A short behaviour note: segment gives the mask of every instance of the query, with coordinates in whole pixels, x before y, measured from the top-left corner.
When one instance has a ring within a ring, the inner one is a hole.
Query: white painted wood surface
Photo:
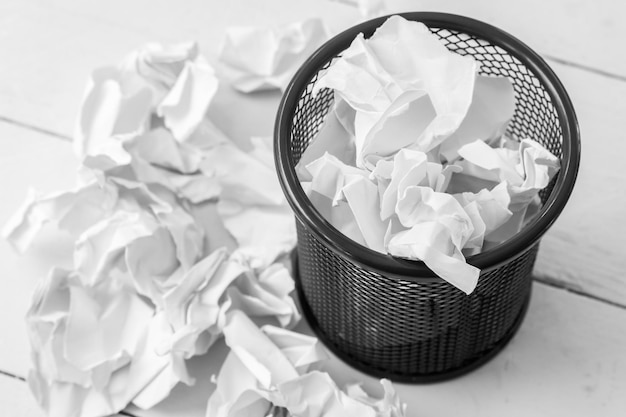
[[[15,375],[25,376],[29,361],[28,340],[25,329],[24,316],[30,303],[32,292],[38,279],[44,276],[53,263],[65,262],[70,267],[72,243],[62,239],[60,233],[45,233],[24,256],[19,256],[4,239],[0,239],[0,304],[2,312],[0,322],[0,371],[8,372]],[[70,188],[75,182],[77,164],[72,154],[70,145],[55,138],[2,122],[0,122],[0,176],[2,183],[2,204],[0,204],[0,224],[4,225],[25,198],[28,187],[32,187],[44,193]]]
[[[584,2],[577,0],[502,2],[483,0],[428,1],[388,0],[394,10],[439,10],[475,17],[505,29],[548,57],[555,57],[548,60],[569,91],[577,111],[582,133],[583,153],[579,179],[569,204],[543,241],[535,272],[540,279],[600,299],[596,300],[537,283],[529,314],[522,328],[509,347],[486,366],[459,380],[426,386],[399,386],[400,395],[410,404],[410,416],[532,416],[553,415],[586,416],[626,416],[626,294],[626,224],[620,220],[626,209],[626,174],[621,160],[626,151],[623,124],[626,108],[626,60],[621,42],[626,38],[626,27],[622,23],[626,5],[619,1]],[[224,29],[229,25],[286,23],[310,16],[322,16],[335,32],[360,20],[355,11],[339,3],[321,0],[207,1],[142,0],[101,2],[94,0],[3,0],[0,4],[0,146],[0,178],[3,192],[0,207],[0,225],[19,206],[30,184],[43,191],[67,188],[73,184],[75,164],[69,145],[58,137],[70,137],[86,79],[94,67],[116,63],[125,53],[147,41],[175,41],[195,39],[213,64]],[[16,255],[4,241],[0,241],[0,371],[24,377],[29,366],[27,338],[23,318],[35,283],[51,265],[70,262],[71,242],[47,232],[23,258]],[[237,142],[244,143],[250,135],[270,136],[279,94],[243,96],[223,85],[209,111],[216,123]],[[142,416],[201,416],[210,390],[210,370],[219,368],[220,349],[194,361],[193,370],[201,375],[197,388],[178,387],[171,399],[149,411],[132,410]],[[23,381],[0,374],[0,415],[39,415]],[[335,361],[329,366],[340,381],[364,379],[370,386],[373,381]]]
[[[584,417],[588,416],[619,417],[626,413],[626,357],[623,349],[626,344],[626,312],[622,309],[535,282],[529,313],[519,332],[503,352],[481,368],[456,380],[427,385],[394,384],[398,392],[408,406],[407,417],[525,417],[555,416]],[[204,417],[205,402],[200,400],[213,391],[210,382],[212,352],[205,357],[195,359],[193,371],[198,380],[198,387],[177,390],[173,396],[150,411],[130,410],[133,414],[149,417]],[[365,388],[374,393],[378,387],[377,379],[364,375],[334,358],[324,366],[339,384],[362,381]],[[216,357],[223,353],[218,345]]]
[[[580,170],[574,191],[562,214],[542,240],[535,271],[538,277],[565,285],[570,288],[626,306],[626,223],[623,218],[626,213],[626,170],[623,165],[626,154],[626,132],[623,128],[623,121],[626,114],[626,83],[568,66],[553,64],[553,67],[567,89],[576,108],[580,126],[582,147]]]
[[[35,402],[32,399],[31,394],[25,382],[20,379],[2,374],[0,374],[0,415],[4,417],[42,417],[42,413]],[[124,417],[121,413],[109,417]]]
[[[496,26],[512,34],[542,54],[615,75],[626,76],[626,61],[622,52],[626,31],[623,21],[625,13],[624,3],[618,0],[600,0],[593,2],[574,0],[530,0],[514,2],[510,1],[478,0],[467,1],[459,0],[387,0],[388,4],[397,10],[437,11],[458,14],[478,19]]]
[[[2,374],[0,374],[0,415],[4,416],[37,417],[42,417],[41,411],[33,400],[26,384],[22,380]]]
[[[85,81],[95,67],[114,64],[132,49],[148,41],[175,41],[195,39],[214,65],[225,27],[237,24],[280,24],[312,16],[322,16],[335,33],[360,19],[353,9],[337,2],[308,0],[299,2],[297,8],[287,0],[194,1],[178,4],[170,0],[112,1],[81,0],[43,1],[5,0],[0,7],[0,27],[6,40],[0,43],[0,56],[11,57],[0,68],[0,116],[67,137],[71,136]],[[626,82],[548,60],[568,89],[578,112],[583,142],[583,156],[579,180],[570,204],[554,228],[545,238],[536,271],[539,276],[626,306],[626,256],[621,256],[626,238],[626,224],[620,221],[620,214],[626,206],[626,190],[620,186],[626,175],[617,167],[625,146],[623,130],[619,127],[626,108]],[[516,2],[476,1],[458,1],[419,2],[419,10],[437,10],[462,14],[483,20],[507,30],[541,52],[573,63],[626,76],[626,59],[620,51],[620,41],[626,38],[626,26],[618,23],[626,8],[621,2],[605,1],[600,5],[572,0]],[[250,135],[271,136],[279,94],[244,96],[223,85],[209,112],[218,125],[237,142],[246,141]],[[408,10],[418,7],[413,0],[388,0],[393,10]]]

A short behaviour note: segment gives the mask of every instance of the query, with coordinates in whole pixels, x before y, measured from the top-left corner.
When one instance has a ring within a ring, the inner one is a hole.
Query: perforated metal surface
[[[455,376],[483,362],[498,351],[512,336],[522,320],[530,296],[532,271],[538,248],[538,238],[528,238],[527,242],[514,242],[517,252],[483,267],[476,290],[468,296],[442,280],[432,278],[432,272],[422,277],[403,265],[406,276],[385,269],[386,261],[382,255],[372,254],[366,262],[356,262],[352,252],[360,249],[349,243],[341,245],[330,238],[334,232],[326,222],[303,215],[295,200],[300,198],[293,188],[300,186],[280,178],[298,218],[297,282],[303,308],[317,334],[342,359],[367,372],[397,380],[420,382]],[[422,19],[451,51],[474,56],[481,64],[480,74],[507,76],[514,85],[516,108],[507,133],[515,139],[532,137],[562,159],[564,139],[569,153],[568,170],[578,163],[578,147],[571,151],[570,142],[579,140],[577,134],[563,137],[564,116],[575,119],[572,109],[569,116],[560,103],[556,104],[539,77],[511,50],[503,49],[502,43],[486,39],[493,29],[481,30],[480,22],[454,17],[455,25],[441,25],[447,15],[436,14],[435,26]],[[311,92],[318,75],[342,50],[336,50],[323,62],[313,60],[307,65],[316,65],[311,76],[287,94],[298,96],[292,116],[286,123],[288,138],[278,136],[278,153],[285,155],[281,148],[284,142],[289,149],[283,160],[277,159],[279,174],[293,176],[293,168],[321,125],[333,101],[332,91],[324,90],[314,98]],[[570,172],[558,189],[556,179],[540,194],[544,203],[554,200],[552,193],[563,193],[566,201],[576,176]],[[454,29],[468,24],[486,36],[476,36]],[[434,15],[416,13],[404,16],[416,20]],[[371,21],[375,27],[366,27],[368,37],[383,20]],[[416,270],[424,270],[423,263],[415,263]]]
[[[399,279],[393,279],[362,268],[339,256],[319,242],[298,222],[298,283],[312,326],[333,351],[354,365],[368,372],[398,380],[418,380],[445,377],[446,372],[462,368],[486,355],[499,344],[521,317],[530,292],[530,276],[537,252],[537,245],[505,265],[482,275],[475,291],[469,296],[443,281],[422,283]]]

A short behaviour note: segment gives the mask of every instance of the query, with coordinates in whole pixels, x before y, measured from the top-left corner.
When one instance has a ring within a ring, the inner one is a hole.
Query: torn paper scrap
[[[315,417],[361,416],[370,417],[404,417],[406,412],[406,405],[401,403],[392,385],[388,380],[382,379],[381,383],[384,390],[384,395],[382,399],[372,398],[357,385],[353,384],[346,387],[346,391],[340,390],[327,372],[313,371],[297,378],[279,385],[273,401],[288,410],[292,416]]]
[[[47,223],[56,223],[57,227],[68,232],[77,237],[102,219],[110,215],[122,205],[130,204],[137,210],[139,201],[144,202],[156,213],[170,211],[170,206],[148,190],[144,184],[118,178],[100,183],[96,180],[91,180],[70,191],[52,193],[46,196],[39,196],[35,191],[30,190],[26,199],[22,206],[6,224],[3,230],[3,236],[7,239],[21,252],[25,251],[42,228]]]
[[[216,379],[216,389],[208,401],[207,416],[215,417],[254,416],[266,416],[270,409],[293,416],[312,417],[323,417],[353,415],[378,417],[388,416],[399,417],[404,416],[405,406],[401,404],[388,381],[382,381],[385,392],[384,398],[379,400],[371,398],[361,390],[351,387],[347,393],[339,389],[327,373],[308,369],[312,365],[328,357],[317,338],[270,326],[258,327],[244,314],[234,311],[228,318],[224,332],[226,343],[231,349]]]
[[[473,193],[467,192],[453,195],[464,207],[475,202],[481,219],[485,226],[485,236],[487,237],[493,232],[499,228],[509,220],[513,214],[509,208],[511,198],[508,192],[506,182],[502,182],[490,190],[485,188],[477,193]]]
[[[119,66],[120,71],[132,79],[132,75],[137,75],[150,86],[154,94],[155,101],[152,103],[156,106],[177,81],[187,62],[194,62],[200,57],[197,42],[184,42],[178,43],[164,44],[160,43],[148,43],[127,55],[121,62]]]
[[[218,211],[225,227],[234,238],[238,244],[237,252],[245,256],[253,269],[263,269],[269,266],[282,256],[290,251],[295,247],[297,238],[293,213],[287,205],[274,206],[268,205],[249,206],[244,203],[222,201],[218,202]],[[269,229],[273,232],[268,233]]]
[[[100,143],[112,136],[119,135],[133,135],[145,132],[148,128],[150,114],[153,108],[153,99],[152,92],[149,87],[139,82],[129,82],[118,69],[111,67],[96,69],[88,83],[79,115],[74,137],[74,148],[77,155],[81,157],[92,154],[94,150],[100,147]]]
[[[222,187],[221,198],[230,201],[238,201],[250,205],[281,205],[285,200],[279,185],[277,176],[273,168],[268,167],[266,163],[260,161],[253,156],[243,151],[231,143],[224,143],[206,152],[200,169],[204,172],[213,172]]]
[[[294,302],[289,294],[293,291],[293,281],[285,267],[279,264],[272,265],[258,275],[237,257],[228,255],[225,249],[220,249],[197,263],[174,285],[163,295],[163,304],[165,313],[172,330],[172,335],[161,343],[159,351],[180,353],[185,359],[206,353],[212,344],[221,336],[228,312],[236,310],[242,312],[251,317],[258,317],[274,319],[282,326],[293,326],[300,317]]]
[[[511,183],[509,189],[511,196],[512,211],[520,205],[525,206],[531,203],[535,198],[539,191],[547,186],[558,171],[560,167],[560,160],[539,143],[531,139],[526,138],[521,141],[519,147],[519,162],[515,167],[521,179],[521,183]]]
[[[360,169],[343,163],[338,158],[325,152],[321,157],[307,165],[306,167],[312,179],[311,184],[311,190],[316,192],[332,200],[332,205],[337,205],[339,201],[344,200],[343,191],[344,187],[360,178],[367,178],[368,173]]]
[[[199,169],[204,155],[202,151],[198,149],[194,146],[186,143],[179,143],[171,132],[164,128],[160,127],[152,130],[148,133],[136,136],[131,139],[124,140],[120,140],[129,154],[135,158],[140,159],[154,166],[185,175],[191,175],[197,173]]]
[[[199,57],[195,62],[186,62],[184,68],[172,88],[156,108],[157,115],[163,118],[165,126],[169,128],[178,141],[184,142],[192,135],[203,119],[211,101],[217,91],[219,83],[213,69],[204,58]]]
[[[253,269],[264,269],[273,263],[280,257],[291,250],[296,244],[295,224],[293,220],[293,214],[282,192],[275,170],[272,152],[267,138],[252,138],[253,148],[249,153],[243,151],[230,142],[225,142],[206,151],[202,166],[202,171],[213,170],[214,177],[221,189],[217,209],[223,224],[237,242],[239,254],[245,254]],[[266,231],[272,229],[272,234]]]
[[[322,344],[314,337],[270,325],[261,327],[262,332],[270,338],[300,374],[307,372],[310,366],[328,358],[328,354]]]
[[[354,137],[347,131],[338,118],[336,111],[332,110],[328,114],[318,133],[302,154],[295,169],[298,176],[301,181],[311,181],[312,177],[306,167],[306,166],[322,157],[326,152],[345,164],[355,166],[355,152]]]
[[[20,253],[24,252],[30,245],[35,237],[46,223],[55,223],[59,229],[67,231],[76,237],[104,216],[110,213],[117,201],[117,193],[114,187],[106,184],[102,186],[95,182],[78,187],[71,191],[54,193],[44,196],[39,195],[35,190],[29,189],[25,202],[4,226],[2,234]]]
[[[187,385],[195,385],[195,380],[189,373],[184,356],[181,352],[172,351],[165,353],[161,351],[161,342],[171,336],[172,330],[170,325],[166,318],[165,313],[161,311],[156,313],[148,324],[138,350],[134,355],[127,374],[122,374],[112,387],[120,389],[126,388],[132,392],[136,392],[131,403],[142,409],[148,409],[153,407],[169,396],[172,389],[181,382]]]
[[[377,213],[377,209],[380,205],[378,186],[369,179],[367,172],[355,167],[345,164],[333,155],[326,153],[305,167],[313,180],[306,185],[308,197],[316,200],[314,205],[328,220],[349,237],[359,243],[363,242],[372,249],[384,253],[383,239],[387,226]]]
[[[372,398],[361,388],[360,384],[349,384],[345,389],[348,396],[371,406],[376,410],[378,416],[383,417],[403,417],[406,413],[407,405],[402,403],[391,382],[386,379],[381,379],[380,382],[383,388],[383,399],[376,399]]]
[[[93,74],[87,86],[74,135],[74,148],[80,158],[92,155],[112,136],[133,136],[147,132],[152,124],[151,116],[156,113],[172,132],[176,140],[183,142],[189,139],[202,122],[208,107],[218,87],[218,81],[211,66],[198,52],[197,46],[193,43],[167,45],[149,44],[132,53],[117,67],[108,67],[97,69]]]
[[[135,281],[136,289],[156,304],[160,305],[160,286],[174,274],[188,270],[204,254],[204,232],[187,212],[178,206],[171,206],[148,191],[145,185],[117,180],[116,184],[120,193],[120,197],[114,211],[83,233],[78,239],[75,246],[74,261],[76,269],[81,273],[81,278],[87,283],[93,284],[104,279],[113,271],[118,269],[129,272]]]
[[[435,192],[432,188],[421,186],[408,186],[396,204],[396,212],[398,220],[406,229],[388,238],[387,249],[391,255],[421,260],[442,278],[468,293],[474,290],[480,270],[465,263],[463,249],[475,252],[481,249],[484,238],[485,227],[476,204],[468,204],[466,209],[451,194]]]
[[[150,323],[154,313],[152,308],[136,294],[117,280],[111,279],[98,288],[85,287],[73,272],[56,269],[37,286],[26,320],[32,347],[33,369],[29,372],[28,382],[38,402],[50,417],[89,417],[104,416],[120,411],[152,380],[160,368],[155,364],[143,375],[129,375],[145,337],[145,329]]]
[[[373,123],[365,119],[373,119],[370,115],[358,113],[355,118],[355,134],[359,137],[365,137],[363,141],[357,141],[357,151],[362,157],[363,167],[371,169],[380,159],[392,156],[401,149],[414,146],[419,149],[415,144],[427,140],[428,128],[436,121],[436,113],[430,97],[421,93],[408,92],[402,95]],[[425,146],[423,150],[430,150],[431,146]],[[418,132],[422,132],[421,139],[417,136]]]
[[[239,415],[262,415],[270,408],[269,391],[279,383],[299,377],[299,372],[296,367],[302,369],[302,358],[307,358],[304,362],[313,363],[325,358],[324,349],[314,347],[320,343],[315,337],[296,335],[287,342],[285,332],[274,333],[270,330],[269,335],[260,329],[244,314],[235,310],[228,315],[224,333],[226,343],[231,349],[216,379],[216,387],[208,402],[206,416],[223,417]],[[286,355],[272,339],[273,335],[290,354]],[[301,353],[294,356],[294,352]]]
[[[365,241],[363,236],[351,210],[346,201],[340,201],[334,205],[331,199],[311,189],[311,182],[303,182],[301,185],[311,203],[324,219],[344,235],[365,247]]]
[[[178,283],[172,284],[162,296],[163,309],[172,330],[172,337],[161,342],[159,352],[176,352],[182,354],[185,359],[198,355],[206,353],[210,347],[221,335],[226,313],[230,307],[230,303],[226,299],[227,288],[245,271],[240,264],[230,261],[225,248],[214,252],[191,267]]]
[[[376,410],[372,407],[349,396],[338,388],[335,383],[327,373],[314,371],[279,385],[274,400],[290,412],[292,416],[313,417],[325,417],[354,416],[373,417],[377,416]]]
[[[143,135],[137,136],[127,141],[124,146],[132,156],[130,166],[136,180],[148,184],[158,184],[174,192],[180,197],[184,198],[195,204],[217,198],[221,191],[221,185],[211,170],[202,170],[201,165],[204,160],[205,154],[194,148],[185,144],[178,144],[168,130],[161,128],[157,128]],[[109,171],[106,175],[117,176],[119,172]],[[124,175],[123,169],[120,173]]]
[[[299,321],[300,315],[290,294],[294,289],[293,280],[289,272],[283,264],[275,263],[261,270],[252,269],[245,258],[238,253],[229,254],[225,248],[220,248],[196,263],[180,279],[174,276],[164,283],[165,290],[161,289],[162,306],[172,331],[171,337],[163,340],[159,348],[159,352],[172,352],[182,355],[185,359],[206,353],[210,347],[221,335],[226,322],[226,316],[229,312],[238,311],[256,319],[262,319],[284,327],[291,327]]]
[[[467,264],[461,250],[472,235],[473,227],[470,222],[460,222],[456,219],[446,219],[442,221],[429,221],[416,224],[410,229],[402,231],[391,237],[388,244],[388,250],[390,254],[399,257],[422,260],[428,267],[440,277],[469,295],[476,288],[480,270],[472,265]]]
[[[223,189],[217,207],[225,227],[232,235],[238,243],[238,253],[246,255],[252,268],[259,269],[266,268],[294,247],[296,243],[295,225],[292,212],[283,194],[276,174],[270,138],[255,137],[251,141],[253,146],[250,152],[244,152],[231,143],[225,143],[209,152],[205,162],[205,167],[214,169],[215,177],[220,183]],[[272,234],[266,231],[272,229]]]
[[[292,276],[283,263],[277,262],[268,266],[264,265],[260,268],[253,268],[254,258],[250,259],[248,255],[237,250],[231,256],[231,261],[240,265],[244,270],[227,290],[226,298],[231,310],[241,311],[257,320],[261,319],[286,328],[290,328],[296,325],[301,317],[297,307],[291,295],[295,288]]]
[[[546,187],[559,170],[561,161],[538,142],[527,138],[519,142],[505,138],[505,146],[498,148],[493,148],[479,140],[463,146],[457,151],[464,159],[455,163],[463,168],[460,176],[451,180],[456,183],[453,188],[457,189],[471,183],[479,184],[489,189],[494,189],[497,184],[504,183],[510,199],[508,209],[514,213],[508,223],[501,226],[497,232],[492,232],[487,239],[492,242],[507,240],[520,230],[531,218],[527,215],[527,208],[532,208],[528,213],[533,214],[537,212],[540,205],[539,196],[539,191]]]
[[[273,142],[273,137],[269,136],[267,137],[251,136],[250,141],[252,148],[248,153],[252,156],[257,160],[264,164],[267,168],[271,169],[275,169],[274,157]]]
[[[403,195],[408,186],[428,185],[427,171],[428,161],[427,155],[424,152],[405,149],[401,149],[393,158],[393,163],[383,160],[379,161],[373,174],[381,182],[388,180],[381,197],[380,210],[380,216],[382,220],[387,219],[396,212],[396,206],[399,197]]]
[[[170,131],[160,126],[137,136],[113,137],[101,143],[101,147],[93,150],[92,154],[85,157],[82,164],[98,177],[130,179],[152,186],[157,185],[163,187],[194,204],[205,202],[217,198],[221,191],[221,187],[213,172],[207,169],[202,170],[201,165],[205,156],[205,152],[188,143],[179,143]]]
[[[268,389],[280,383],[297,377],[299,373],[296,367],[296,362],[301,370],[306,371],[309,365],[326,358],[326,352],[315,337],[298,334],[289,337],[291,331],[280,329],[274,332],[272,326],[266,326],[259,328],[243,313],[235,311],[228,318],[228,323],[224,330],[224,335],[226,343],[231,349],[232,354],[240,360],[256,378],[261,387]],[[287,356],[283,350],[291,352]],[[308,358],[302,363],[303,356]],[[293,354],[297,352],[301,354]]]
[[[461,162],[464,175],[471,176],[488,181],[496,182],[507,181],[511,198],[511,204],[526,204],[543,188],[547,186],[558,170],[560,165],[558,158],[537,142],[529,138],[525,138],[519,142],[509,140],[508,147],[494,148],[479,140],[475,141],[461,147],[457,152],[465,159]],[[514,142],[517,149],[510,149],[510,142]]]
[[[225,64],[233,76],[232,84],[237,90],[247,93],[260,90],[277,89],[284,90],[294,74],[300,66],[329,36],[322,21],[317,18],[312,18],[303,21],[280,27],[232,27],[227,29],[226,36],[220,51],[220,61]]]
[[[345,185],[342,189],[343,195],[367,246],[372,249],[381,253],[387,253],[383,244],[385,235],[387,228],[387,222],[381,220],[380,215],[372,207],[380,207],[378,188],[374,183],[367,178],[363,177],[356,177],[355,180]]]
[[[513,115],[515,108],[515,97],[512,83],[508,78],[478,75],[476,79],[471,104],[465,117],[455,132],[442,143],[439,151],[444,161],[452,162],[459,157],[457,150],[461,147],[478,139],[488,144],[494,143],[500,139],[505,132],[508,124]]]

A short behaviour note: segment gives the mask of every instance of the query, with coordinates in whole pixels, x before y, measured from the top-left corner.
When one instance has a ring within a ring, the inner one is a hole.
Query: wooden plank
[[[519,332],[505,349],[491,361],[474,372],[455,380],[427,385],[394,384],[400,396],[408,405],[407,417],[427,416],[452,417],[462,415],[468,417],[521,417],[547,415],[562,415],[586,417],[591,415],[620,416],[626,409],[626,358],[623,352],[626,341],[626,310],[538,283],[536,283],[528,315]],[[200,417],[205,415],[206,402],[213,389],[209,380],[215,369],[211,351],[207,356],[195,359],[191,368],[198,381],[195,387],[179,387],[172,396],[151,410],[130,409],[132,413],[145,417],[165,417],[169,416]],[[377,380],[354,370],[333,357],[324,366],[340,385],[347,383],[362,381],[365,389],[377,393]],[[301,331],[310,332],[301,326]]]
[[[626,223],[622,219],[626,205],[626,172],[623,168],[622,158],[626,153],[626,135],[622,126],[622,120],[626,111],[626,84],[570,67],[555,64],[553,67],[569,92],[577,113],[581,130],[582,154],[579,176],[570,200],[558,220],[545,236],[542,242],[535,271],[539,278],[555,281],[574,289],[626,306],[626,258],[623,251],[626,246]]]
[[[422,0],[418,2],[410,0],[386,0],[394,11],[438,11],[463,15],[489,23],[506,31],[518,38],[540,53],[555,57],[581,65],[620,75],[626,77],[626,56],[618,51],[623,50],[623,41],[626,37],[626,28],[622,22],[626,9],[626,4],[620,1],[608,0],[596,2],[586,2],[582,0],[554,0],[550,1],[532,0],[514,2],[491,0],[475,0],[471,1],[457,0]]]
[[[214,63],[227,25],[287,23],[313,16],[322,16],[330,27],[343,28],[354,22],[355,12],[344,5],[330,2],[320,9],[316,0],[299,1],[298,7],[288,7],[288,0],[216,2],[196,1],[175,8],[171,2],[132,1],[117,0],[111,3],[97,2],[27,2],[19,0],[8,0],[0,7],[0,54],[8,64],[0,66],[0,115],[24,123],[45,128],[63,135],[71,136],[87,78],[96,67],[113,65],[132,50],[150,41],[169,42],[197,40],[206,56]],[[267,120],[268,129],[257,134],[271,134],[274,118],[273,112]],[[248,117],[240,112],[238,123],[241,127],[241,117]]]
[[[27,383],[20,379],[4,374],[0,373],[0,415],[8,417],[44,417],[44,413],[38,406],[28,388]],[[116,414],[109,417],[126,417],[131,414]]]
[[[616,1],[604,1],[597,3],[574,0],[507,2],[491,0],[466,1],[460,0],[427,0],[417,3],[413,0],[386,0],[388,12],[413,11],[438,11],[468,16],[493,24],[519,37],[540,52],[573,62],[597,68],[626,76],[626,58],[620,52],[626,31],[621,19],[626,11],[626,4]],[[126,2],[117,1],[103,3],[96,0],[65,0],[55,2],[55,7],[89,18],[108,22],[130,30],[150,31],[159,36],[164,32],[187,30],[182,26],[196,28],[204,26],[208,17],[216,24],[215,16],[226,17],[229,24],[258,24],[258,22],[293,21],[309,16],[322,15],[326,18],[336,18],[325,12],[330,9],[343,10],[331,2],[319,2],[299,1],[297,9],[284,1],[265,1],[261,4],[244,0],[235,0],[227,3],[214,1],[195,1],[184,7],[173,8],[168,1],[136,1],[131,5]],[[353,19],[362,19],[355,10]],[[143,19],[136,18],[143,15]]]
[[[619,252],[626,242],[626,225],[620,221],[620,214],[626,202],[625,191],[621,185],[625,174],[616,168],[626,145],[619,128],[622,116],[626,111],[626,104],[622,98],[626,92],[626,83],[553,62],[555,69],[566,85],[578,112],[583,139],[583,159],[578,183],[572,198],[561,217],[545,237],[536,270],[539,277],[560,282],[572,288],[622,304],[626,302],[626,282],[620,278],[626,273],[626,258]],[[22,49],[10,42],[0,43],[0,48],[7,48],[6,54],[16,57],[18,62],[0,68],[0,94],[8,93],[2,89],[11,86],[15,94],[7,94],[8,100],[0,100],[0,114],[18,114],[28,122],[69,134],[80,99],[84,79],[92,67],[115,61],[132,47],[153,38],[157,34],[148,30],[150,24],[142,20],[137,32],[113,26],[111,14],[116,2],[91,6],[110,21],[87,22],[97,13],[77,4],[37,7],[27,2],[9,3],[4,4],[6,13],[0,16],[5,28],[24,44]],[[271,135],[279,94],[242,95],[223,85],[210,111],[212,117],[230,136],[240,143],[251,135]],[[220,17],[218,26],[198,32],[190,9],[184,9],[190,24],[186,31],[167,26],[161,39],[173,40],[191,37],[208,40],[204,47],[214,54],[224,25],[237,22],[239,16],[233,12],[244,3],[240,0],[231,6],[219,8],[216,13]],[[154,22],[165,24],[165,6],[158,2],[150,12]],[[43,48],[40,55],[19,53],[53,41],[46,39],[56,39],[53,47]],[[261,16],[271,22],[270,12],[279,14],[277,0]],[[50,64],[45,77],[40,77],[40,68],[46,60]],[[295,19],[293,8],[288,8],[285,19]],[[18,65],[20,59],[26,60],[29,65]],[[47,29],[36,31],[36,26]]]
[[[25,376],[30,363],[28,343],[24,320],[24,316],[30,303],[32,292],[38,279],[46,274],[49,267],[54,264],[70,266],[71,242],[60,234],[44,233],[24,256],[18,255],[4,239],[0,239],[0,304],[2,311],[0,318],[0,370],[16,375]],[[5,123],[0,121],[0,178],[2,178],[2,204],[0,204],[0,225],[4,225],[9,217],[14,213],[26,196],[26,190],[30,185],[44,193],[62,189],[71,188],[75,182],[77,165],[69,144],[48,136]]]
[[[269,0],[254,2],[247,0],[186,2],[184,6],[174,7],[170,1],[126,1],[68,0],[52,2],[38,2],[18,0],[5,0],[0,9],[0,55],[5,57],[5,65],[0,66],[0,115],[69,136],[73,133],[74,120],[82,95],[85,81],[95,67],[115,63],[130,50],[148,41],[164,41],[197,40],[213,63],[225,29],[230,25],[287,23],[311,16],[321,16],[335,32],[361,19],[355,10],[341,3],[328,1],[301,0],[296,8],[287,0]],[[523,40],[538,51],[580,64],[592,66],[626,76],[626,56],[619,53],[626,31],[620,20],[626,6],[621,1],[604,2],[601,7],[592,2],[573,0],[512,2],[497,2],[492,0],[466,1],[429,1],[389,0],[390,9],[397,11],[408,10],[436,10],[468,15],[501,27]]]
[[[564,410],[572,415],[585,415],[595,409],[606,411],[605,415],[614,415],[626,405],[622,393],[626,387],[626,364],[622,349],[626,341],[626,310],[537,284],[529,315],[519,334],[504,352],[484,367],[466,377],[448,383],[425,386],[399,386],[400,395],[410,404],[411,415],[456,415],[462,412],[468,415],[512,415],[535,415]],[[3,276],[0,300],[4,313],[0,318],[0,370],[24,376],[28,367],[28,345],[22,318],[37,280],[51,264],[68,263],[67,255],[72,243],[50,237],[42,239],[25,257],[18,257],[4,242],[0,243],[0,261]],[[74,181],[75,162],[68,144],[53,138],[0,122],[0,174],[4,180],[4,204],[0,205],[0,222],[4,222],[23,198],[25,189],[30,183],[43,191],[69,187]],[[216,372],[225,352],[222,348],[192,362],[192,371],[200,380],[195,388],[178,387],[170,398],[151,411],[132,410],[143,415],[156,416],[178,415],[191,417],[204,415],[205,404],[212,388],[209,376]],[[351,370],[336,360],[327,366],[341,382],[364,380],[370,388],[375,381]]]
[[[618,416],[626,407],[626,399],[622,394],[626,388],[626,362],[622,350],[626,340],[625,310],[613,307],[540,284],[536,284],[529,314],[519,333],[505,350],[492,361],[473,373],[453,381],[429,385],[395,385],[401,396],[409,405],[408,417],[423,415],[452,416],[460,415],[485,417],[494,416],[562,415],[579,416],[597,415]],[[143,416],[158,417],[176,416],[187,417],[204,417],[206,401],[212,390],[210,375],[218,369],[216,358],[223,355],[223,346],[218,346],[218,351],[192,361],[191,371],[199,380],[194,388],[179,386],[170,398],[150,411],[130,409],[131,413]],[[0,410],[7,410],[2,415],[39,416],[35,403],[22,381],[0,375]],[[376,381],[349,368],[335,359],[327,367],[339,383],[363,381],[367,389],[372,389]],[[7,413],[16,410],[20,413]]]
[[[5,416],[36,417],[44,417],[43,413],[37,405],[28,388],[26,383],[21,380],[4,374],[0,374],[0,415]]]

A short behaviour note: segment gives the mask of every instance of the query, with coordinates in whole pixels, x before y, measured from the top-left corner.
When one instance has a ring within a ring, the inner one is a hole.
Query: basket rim
[[[393,276],[420,282],[442,280],[421,261],[398,258],[375,251],[352,240],[333,227],[313,206],[304,192],[291,162],[291,149],[290,145],[291,125],[297,105],[302,93],[312,78],[326,62],[348,47],[360,32],[368,39],[392,14],[367,21],[352,27],[335,36],[324,44],[306,60],[294,76],[285,91],[278,109],[274,131],[274,155],[276,168],[282,189],[297,219],[306,226],[307,230],[333,252],[359,266],[386,276]],[[576,115],[571,101],[564,87],[554,72],[540,56],[524,43],[501,29],[481,21],[458,15],[435,12],[407,12],[394,14],[409,20],[423,22],[426,26],[453,30],[481,38],[513,55],[534,74],[548,93],[557,112],[563,135],[561,168],[553,190],[537,217],[512,238],[492,248],[466,258],[468,263],[486,272],[498,267],[527,250],[536,243],[554,222],[563,209],[573,189],[580,162],[580,134]]]

